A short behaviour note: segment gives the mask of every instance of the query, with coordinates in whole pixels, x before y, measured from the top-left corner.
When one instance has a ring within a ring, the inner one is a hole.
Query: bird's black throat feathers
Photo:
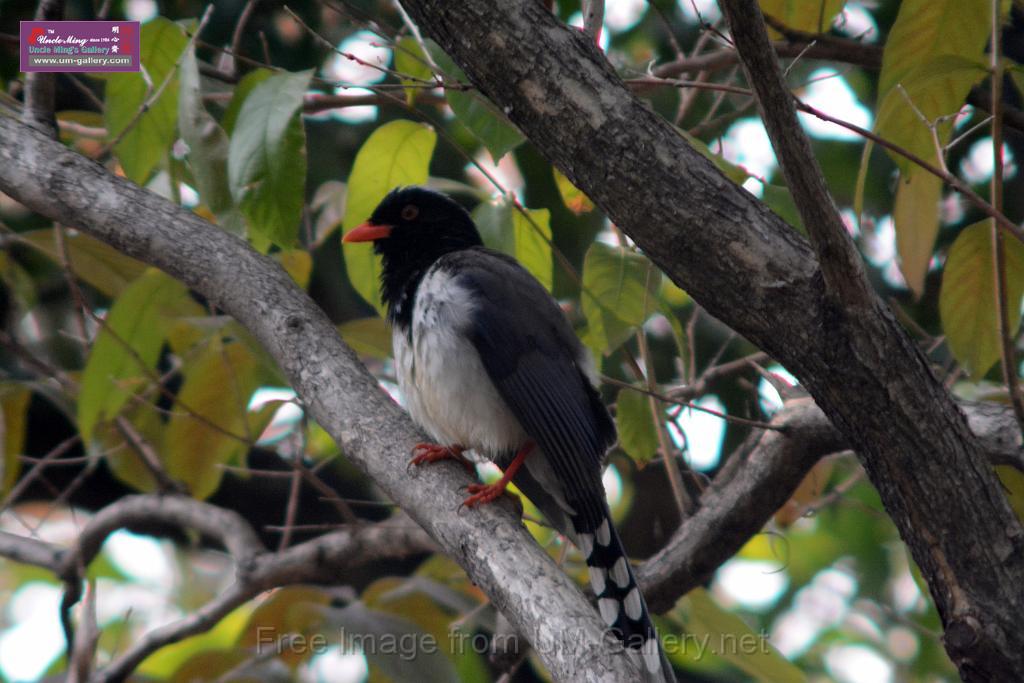
[[[412,321],[415,293],[427,270],[440,258],[446,254],[484,245],[471,218],[464,208],[446,196],[418,187],[393,189],[371,215],[370,224],[391,226],[393,238],[374,242],[374,251],[382,256],[381,290],[382,300],[387,305],[389,321],[395,326],[408,332]]]

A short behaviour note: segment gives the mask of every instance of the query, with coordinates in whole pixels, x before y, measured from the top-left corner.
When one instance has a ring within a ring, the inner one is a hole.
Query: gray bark
[[[769,353],[795,374],[857,451],[870,478],[927,581],[946,630],[945,646],[964,677],[973,680],[1024,680],[1024,632],[1018,626],[1024,607],[1024,532],[961,413],[888,307],[872,294],[848,309],[835,294],[860,283],[842,281],[841,273],[859,274],[840,243],[820,243],[829,262],[826,276],[810,244],[751,195],[727,180],[710,162],[688,146],[672,126],[631,95],[599,50],[578,32],[563,25],[535,0],[405,0],[403,4],[424,31],[453,56],[476,87],[495,103],[541,151],[618,224],[666,274],[714,315]]]
[[[608,647],[600,619],[577,586],[532,539],[507,502],[459,513],[468,476],[458,465],[439,465],[406,473],[412,445],[426,439],[379,386],[323,313],[274,261],[252,250],[246,243],[194,215],[119,177],[62,145],[9,118],[0,115],[0,189],[38,213],[93,235],[127,254],[158,267],[187,284],[245,325],[282,368],[313,418],[337,441],[343,452],[431,535],[449,556],[457,562],[535,648],[557,681],[617,682],[635,678],[634,663]]]

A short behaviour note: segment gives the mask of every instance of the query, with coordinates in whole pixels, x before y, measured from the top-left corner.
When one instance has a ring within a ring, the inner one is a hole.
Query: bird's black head
[[[411,306],[403,306],[403,302],[408,301],[426,270],[439,258],[448,253],[482,245],[482,240],[469,214],[457,203],[445,195],[420,187],[412,186],[393,190],[382,200],[366,223],[353,229],[344,236],[343,243],[373,241],[374,251],[382,256],[381,294],[393,320],[411,315]]]

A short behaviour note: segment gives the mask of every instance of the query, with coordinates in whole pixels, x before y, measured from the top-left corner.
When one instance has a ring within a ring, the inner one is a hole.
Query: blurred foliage
[[[423,44],[385,0],[304,0],[261,4],[238,32],[243,0],[217,2],[199,40],[191,36],[206,5],[193,1],[114,0],[108,18],[143,16],[142,53],[149,81],[139,74],[63,75],[56,80],[62,141],[270,253],[337,323],[340,334],[391,389],[390,335],[379,315],[378,262],[367,245],[340,246],[340,235],[365,220],[383,195],[396,185],[425,184],[450,193],[471,209],[487,244],[515,256],[558,298],[606,377],[622,442],[611,458],[619,495],[611,503],[631,553],[644,557],[662,544],[680,521],[658,452],[666,445],[687,455],[707,437],[683,411],[635,388],[665,391],[757,350],[700,310],[487,100],[469,86],[461,69],[433,43]],[[127,493],[157,487],[139,443],[194,495],[245,513],[271,546],[279,542],[288,502],[302,490],[296,525],[349,523],[319,491],[291,488],[292,461],[303,463],[356,503],[360,518],[382,519],[390,508],[287,393],[260,393],[286,382],[243,328],[184,286],[80,233],[55,225],[0,196],[3,343],[0,347],[2,528],[19,534],[40,525],[67,542],[78,510],[94,510]],[[793,497],[707,588],[694,591],[658,622],[683,681],[849,679],[851,651],[895,681],[948,680],[955,676],[940,643],[938,617],[876,495],[853,457],[845,453],[819,463]],[[445,557],[432,557],[339,576],[344,588],[281,588],[235,610],[212,629],[155,653],[137,671],[148,680],[291,680],[301,672],[315,681],[330,652],[364,652],[370,681],[482,681],[495,675],[487,653],[497,616],[480,591]],[[812,137],[815,152],[880,294],[892,303],[942,375],[963,395],[1006,398],[999,371],[991,224],[977,208],[899,154],[880,154],[860,137],[836,135]],[[788,62],[787,77],[802,98],[823,80],[843,83],[882,137],[960,176],[985,198],[984,143],[991,134],[987,112],[964,104],[972,88],[990,87],[988,4],[946,0],[761,0],[779,41],[824,27],[882,53],[881,71],[805,57]],[[639,94],[728,177],[750,189],[797,230],[804,229],[783,178],[773,163],[762,178],[748,159],[767,153],[736,133],[757,118],[736,68],[678,75],[708,88],[644,87]],[[106,550],[91,566],[102,599],[134,591],[157,604],[115,608],[101,621],[100,651],[107,657],[167,616],[195,610],[223,589],[234,571],[195,538],[178,534],[174,553],[161,543],[169,581],[148,586]],[[714,5],[687,0],[609,1],[605,53],[626,80],[694,52],[723,49],[702,22],[723,28]],[[728,414],[758,420],[777,408],[759,397],[760,375],[748,367],[709,386]],[[54,595],[59,582],[47,573],[0,559],[0,606],[36,590]],[[1006,55],[1005,106],[1020,107],[1024,30],[1006,2],[1003,15]],[[1020,130],[1006,128],[1005,214],[1017,222],[1024,214]],[[1016,339],[1024,286],[1021,245],[1007,235],[1007,307]],[[526,505],[529,528],[572,575],[585,582],[585,565]],[[688,478],[700,488],[751,430],[730,422],[710,466]],[[12,103],[22,96],[16,51],[10,40],[1,43],[0,82]],[[0,34],[11,37],[36,8],[25,0],[0,0]],[[344,636],[394,638],[395,650],[369,652]],[[100,3],[68,0],[67,19],[94,19]],[[0,653],[19,626],[13,607],[0,615]],[[1001,472],[1016,510],[1024,509],[1021,474]],[[516,681],[547,680],[533,655],[513,674]],[[579,3],[553,3],[558,17],[578,23]],[[412,658],[401,642],[437,644]],[[50,673],[65,666],[57,648]]]

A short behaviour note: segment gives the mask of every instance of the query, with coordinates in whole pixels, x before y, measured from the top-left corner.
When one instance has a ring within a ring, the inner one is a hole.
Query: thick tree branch
[[[839,281],[838,273],[860,271],[834,232],[815,226],[831,259],[833,246],[840,259],[825,275],[808,243],[753,197],[727,180],[664,121],[631,95],[601,53],[580,34],[564,26],[534,0],[510,0],[500,4],[479,0],[404,0],[406,11],[458,62],[472,82],[531,139],[536,146],[619,225],[669,277],[709,311],[769,353],[795,374],[855,449],[930,586],[947,631],[946,647],[965,677],[1024,679],[1024,632],[1017,626],[1024,607],[1024,533],[967,423],[914,344],[878,297],[862,297],[857,311],[846,310],[825,294],[826,278],[833,292],[860,286]]]
[[[50,544],[39,540],[7,532],[0,531],[0,557],[21,563],[39,567],[57,573],[61,557],[61,550]]]
[[[406,465],[413,445],[425,438],[378,385],[324,315],[275,262],[251,249],[248,245],[190,213],[125,180],[9,118],[0,116],[0,189],[38,213],[91,234],[127,254],[161,268],[200,293],[246,326],[280,365],[315,420],[337,441],[343,452],[434,538],[445,552],[462,565],[472,579],[536,648],[557,681],[619,681],[634,678],[634,664],[608,647],[601,621],[576,584],[540,549],[506,503],[459,514],[460,488],[470,482],[463,469],[441,465],[407,474]]]
[[[879,46],[829,35],[820,35],[791,32],[788,40],[772,42],[775,53],[780,58],[827,61],[833,63],[847,64],[876,70],[881,68],[883,48]],[[739,54],[734,50],[725,48],[690,57],[684,57],[658,65],[650,72],[653,77],[665,79],[675,78],[684,73],[704,72],[713,73],[729,68],[739,63]],[[988,89],[981,85],[973,86],[966,101],[978,109],[991,113],[992,97]],[[1003,102],[1004,124],[1017,130],[1024,131],[1024,112]]]
[[[337,584],[349,569],[384,559],[396,559],[435,552],[437,548],[432,539],[417,525],[401,513],[380,522],[332,532],[276,553],[267,552],[250,525],[236,513],[186,497],[155,495],[137,495],[124,498],[106,507],[89,520],[70,549],[64,550],[48,543],[0,531],[0,556],[45,568],[64,578],[68,586],[67,606],[77,601],[84,569],[98,555],[105,540],[117,529],[167,524],[180,529],[193,529],[219,542],[232,557],[236,566],[236,581],[224,592],[195,612],[179,620],[148,632],[110,663],[95,673],[92,681],[109,682],[123,680],[146,657],[162,647],[210,629],[231,610],[271,588],[297,584]]]
[[[844,440],[810,398],[792,400],[772,419],[772,424],[787,427],[787,433],[767,430],[753,434],[733,457],[741,458],[740,465],[720,474],[700,498],[698,510],[685,520],[663,549],[649,559],[640,569],[638,578],[651,608],[657,612],[670,608],[679,597],[708,579],[719,566],[731,557],[754,535],[760,532],[771,517],[791,496],[808,471],[825,455],[844,448]]]
[[[723,469],[699,499],[697,511],[683,522],[662,550],[647,560],[638,570],[638,578],[651,609],[658,612],[670,609],[679,598],[706,581],[752,537],[763,530],[772,517],[793,494],[803,479],[822,456],[849,448],[850,444],[808,397],[790,400],[772,419],[772,424],[785,427],[785,431],[757,431],[730,457],[728,466]],[[1024,452],[1013,411],[1004,405],[965,401],[960,404],[990,463],[1011,466],[1024,472]]]
[[[869,307],[875,298],[865,276],[862,260],[828,191],[822,171],[813,153],[809,139],[799,123],[793,98],[785,82],[781,67],[769,41],[759,7],[755,0],[722,0],[721,7],[728,18],[733,40],[739,53],[747,80],[756,95],[760,111],[787,184],[819,259],[819,265],[826,285],[826,296],[835,296],[837,305],[858,308]]]

